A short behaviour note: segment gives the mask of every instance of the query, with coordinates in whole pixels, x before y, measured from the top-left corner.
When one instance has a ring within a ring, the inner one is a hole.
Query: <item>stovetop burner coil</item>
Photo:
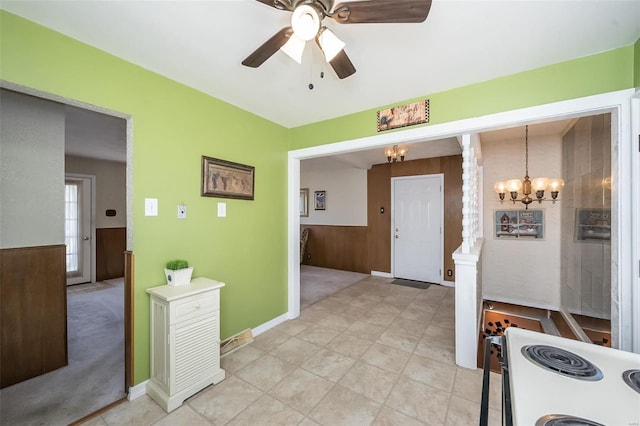
[[[623,378],[624,382],[637,392],[640,393],[640,369],[630,369],[632,370],[627,370],[622,373]]]
[[[566,415],[551,414],[541,417],[535,424],[535,426],[605,426],[601,424],[587,419],[574,416]]]
[[[596,381],[600,380],[604,377],[602,371],[591,362],[576,354],[560,348],[546,345],[529,345],[522,347],[521,352],[530,361],[544,368],[558,373],[567,377],[590,381]]]

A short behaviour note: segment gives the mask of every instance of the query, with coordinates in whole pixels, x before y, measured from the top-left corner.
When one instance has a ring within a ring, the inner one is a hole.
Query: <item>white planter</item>
[[[189,285],[190,283],[193,270],[193,267],[189,267],[182,269],[176,270],[164,269],[167,281],[167,285],[174,286],[180,286]]]

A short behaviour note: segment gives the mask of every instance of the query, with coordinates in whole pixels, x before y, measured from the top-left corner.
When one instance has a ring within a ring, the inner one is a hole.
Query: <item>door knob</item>
[[[90,239],[90,237],[86,236],[85,237],[84,235],[83,240],[85,240],[85,241]]]
[[[399,238],[398,235],[395,235],[395,238],[398,239]]]

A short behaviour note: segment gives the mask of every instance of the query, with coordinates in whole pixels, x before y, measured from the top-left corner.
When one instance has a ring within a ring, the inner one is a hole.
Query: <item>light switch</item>
[[[158,216],[158,199],[156,198],[145,198],[145,216]]]
[[[187,217],[187,209],[186,205],[178,205],[177,208],[177,218],[180,219],[186,219]]]
[[[226,203],[219,203],[217,204],[218,208],[218,217],[226,217]]]

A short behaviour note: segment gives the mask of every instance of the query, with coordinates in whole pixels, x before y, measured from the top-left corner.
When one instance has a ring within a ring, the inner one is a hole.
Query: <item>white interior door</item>
[[[443,215],[442,174],[410,177],[392,178],[393,216],[392,225],[393,275],[398,278],[437,283],[441,283],[442,279],[443,228]]]
[[[66,255],[67,285],[91,282],[91,253],[92,246],[91,241],[92,234],[91,219],[92,182],[90,178],[67,176],[65,180],[65,233]]]

